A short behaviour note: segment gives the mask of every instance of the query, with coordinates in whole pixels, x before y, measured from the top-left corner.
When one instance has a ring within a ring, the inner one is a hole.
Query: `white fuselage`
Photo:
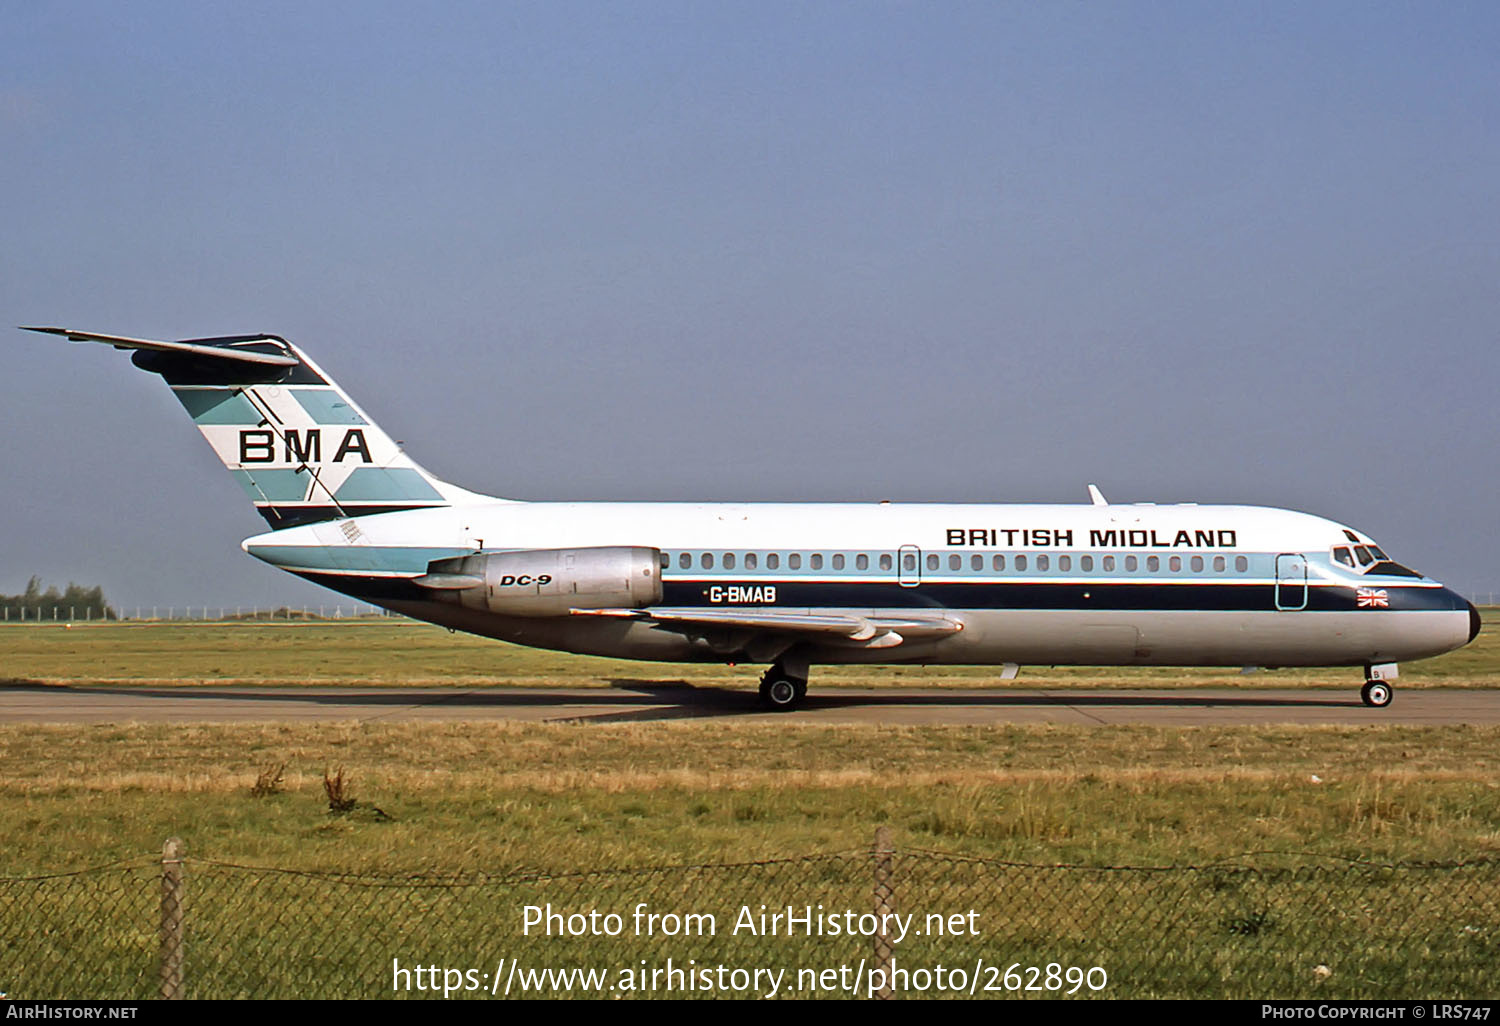
[[[243,543],[248,553],[309,580],[423,620],[520,644],[641,659],[771,663],[760,696],[771,708],[792,709],[805,693],[809,665],[817,662],[1252,665],[1366,665],[1365,702],[1384,706],[1394,662],[1442,653],[1471,641],[1480,628],[1475,608],[1438,583],[1393,562],[1369,539],[1329,520],[1284,510],[1241,506],[1111,505],[1090,485],[1092,505],[523,503],[479,495],[444,482],[420,467],[304,352],[280,336],[261,334],[164,341],[41,326],[29,330],[132,351],[132,364],[163,378],[213,451],[272,530]]]
[[[1175,505],[529,503],[494,500],[328,522],[272,532],[245,541],[246,551],[284,569],[429,622],[530,645],[603,655],[661,660],[727,661],[746,657],[743,633],[662,629],[660,625],[587,616],[515,617],[454,604],[412,585],[434,562],[477,553],[635,546],[659,550],[664,606],[805,614],[942,615],[963,629],[886,648],[800,640],[812,662],[1242,665],[1374,665],[1438,654],[1466,643],[1478,625],[1471,606],[1438,583],[1385,561],[1341,562],[1333,553],[1368,546],[1370,540],[1322,517],[1262,507]]]

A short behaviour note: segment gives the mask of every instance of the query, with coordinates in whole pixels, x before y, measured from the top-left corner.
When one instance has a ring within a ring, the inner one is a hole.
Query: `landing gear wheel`
[[[774,667],[761,680],[759,690],[760,699],[763,705],[773,711],[790,711],[799,706],[805,698],[807,685],[806,681],[793,677]]]
[[[1387,706],[1391,703],[1393,696],[1393,690],[1390,685],[1382,681],[1370,680],[1365,682],[1361,690],[1361,696],[1363,703],[1367,706],[1375,708],[1382,708]]]

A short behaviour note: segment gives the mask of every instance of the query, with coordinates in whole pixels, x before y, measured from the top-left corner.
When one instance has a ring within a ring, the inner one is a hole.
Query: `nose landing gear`
[[[1367,680],[1361,690],[1361,696],[1363,703],[1367,706],[1375,708],[1382,708],[1387,706],[1391,703],[1393,696],[1393,689],[1386,682],[1378,680]]]
[[[1398,674],[1397,663],[1366,666],[1366,680],[1361,690],[1361,699],[1366,706],[1374,708],[1384,708],[1391,703],[1393,696],[1393,686],[1391,682]]]

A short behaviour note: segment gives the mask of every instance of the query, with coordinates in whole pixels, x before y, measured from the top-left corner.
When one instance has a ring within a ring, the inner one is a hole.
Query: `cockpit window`
[[[1351,568],[1365,575],[1372,575],[1421,577],[1418,573],[1392,561],[1379,547],[1373,544],[1361,544],[1352,546],[1336,546],[1330,551],[1335,562]]]

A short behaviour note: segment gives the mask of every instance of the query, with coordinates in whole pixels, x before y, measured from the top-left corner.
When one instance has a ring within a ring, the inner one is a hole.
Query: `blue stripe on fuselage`
[[[680,608],[745,609],[808,608],[978,610],[1276,612],[1274,583],[1191,584],[987,582],[926,584],[905,588],[894,582],[817,582],[757,578],[743,582],[712,580],[666,580],[661,605]],[[1468,611],[1468,603],[1446,587],[1386,586],[1388,607],[1359,607],[1356,589],[1342,585],[1309,585],[1306,609],[1280,611],[1278,615],[1295,616],[1311,612]],[[320,573],[306,561],[310,547],[294,548],[302,576],[346,594],[377,602],[382,599],[431,600],[433,595],[406,579]],[[725,589],[736,584],[746,589],[775,587],[776,603],[713,603],[708,599],[711,588]],[[405,567],[408,573],[423,572],[429,560],[468,553],[464,549],[407,549],[401,558],[386,558],[385,565]],[[340,569],[329,555],[323,564],[330,570]],[[388,553],[399,550],[372,548],[368,551]]]
[[[746,604],[761,608],[921,608],[967,610],[1041,609],[1046,610],[1197,610],[1258,611],[1275,609],[1276,585],[1270,582],[1225,584],[1201,583],[1002,582],[991,581],[927,583],[907,588],[894,581],[879,582],[771,580],[760,576],[742,581],[717,576],[711,580],[666,580],[662,605],[674,607],[736,608]],[[1467,603],[1448,589],[1429,586],[1385,587],[1388,607],[1360,607],[1355,587],[1309,584],[1306,611],[1362,611],[1366,608],[1400,610],[1467,610]],[[775,587],[776,600],[773,606],[710,601],[710,594],[737,587],[743,589]]]

